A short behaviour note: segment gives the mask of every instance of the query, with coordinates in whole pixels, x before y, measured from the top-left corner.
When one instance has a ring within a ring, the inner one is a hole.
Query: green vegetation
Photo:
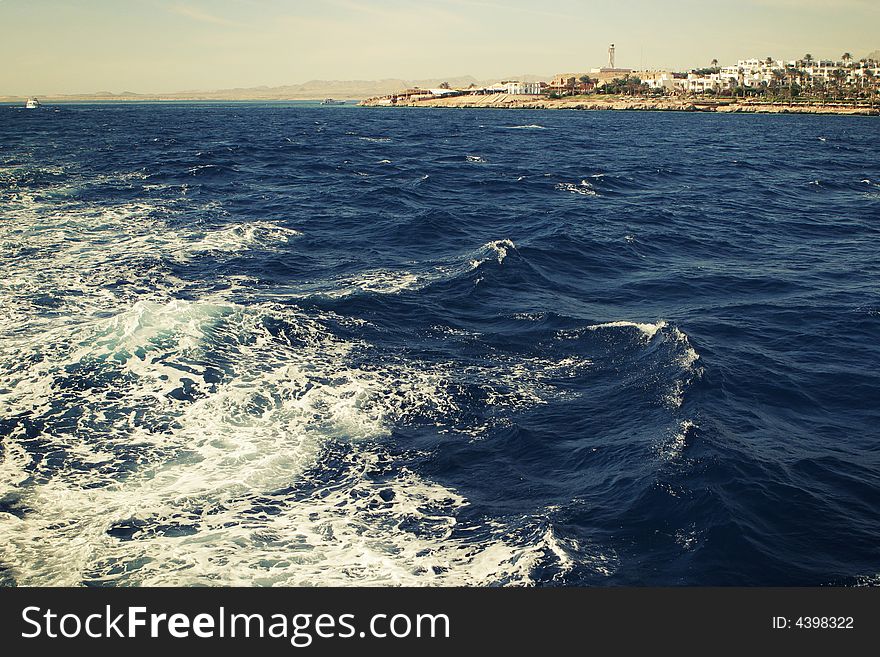
[[[627,75],[622,78],[616,78],[597,88],[598,92],[604,94],[638,96],[642,96],[646,95],[650,92],[650,88],[640,78],[633,76]]]

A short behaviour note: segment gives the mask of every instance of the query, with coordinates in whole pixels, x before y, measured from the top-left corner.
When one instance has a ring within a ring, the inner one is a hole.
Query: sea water
[[[59,105],[35,111],[0,106],[0,581],[10,585],[849,585],[877,583],[880,571],[880,265],[880,167],[877,119],[828,116],[723,116],[681,113],[372,109],[291,104],[205,104]]]

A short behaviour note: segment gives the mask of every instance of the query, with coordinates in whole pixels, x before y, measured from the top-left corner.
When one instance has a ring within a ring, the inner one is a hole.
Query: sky
[[[472,75],[480,79],[586,70],[606,64],[608,44],[616,43],[618,67],[685,70],[706,65],[716,57],[723,65],[750,57],[794,59],[808,52],[819,58],[838,58],[846,50],[858,58],[880,48],[880,0],[251,0],[0,0],[0,95],[40,95],[105,91],[151,93],[294,84],[316,79],[334,80],[419,79]]]

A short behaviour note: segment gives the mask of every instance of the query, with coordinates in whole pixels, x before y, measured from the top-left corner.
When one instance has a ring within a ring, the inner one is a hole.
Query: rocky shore
[[[668,111],[699,111],[737,113],[792,113],[858,115],[880,115],[880,108],[863,105],[795,102],[791,103],[744,100],[726,100],[710,101],[692,98],[663,97],[582,96],[553,99],[503,94],[471,95],[441,98],[417,99],[397,99],[395,103],[387,96],[364,100],[360,104],[364,106],[393,106],[457,108],[536,109]]]

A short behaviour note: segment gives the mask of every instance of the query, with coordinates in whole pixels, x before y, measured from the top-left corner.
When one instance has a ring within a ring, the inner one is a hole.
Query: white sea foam
[[[356,275],[341,277],[315,283],[303,284],[289,290],[286,295],[296,297],[322,296],[330,298],[340,298],[359,293],[380,294],[398,294],[405,291],[420,290],[430,284],[459,276],[477,268],[484,263],[495,260],[499,265],[503,263],[511,251],[517,248],[511,240],[503,239],[486,243],[468,255],[466,259],[451,265],[425,266],[415,267],[409,270],[373,269],[361,272]]]
[[[502,239],[486,243],[478,249],[477,257],[471,258],[470,265],[472,269],[477,267],[485,262],[489,259],[495,259],[500,264],[502,264],[510,251],[516,249],[515,243],[508,239]],[[486,255],[490,256],[487,259]]]
[[[194,241],[186,250],[190,253],[198,253],[208,251],[235,252],[243,250],[288,243],[292,239],[301,235],[299,231],[285,227],[269,221],[251,221],[232,224],[222,228],[207,232],[201,237]]]
[[[679,365],[684,369],[689,370],[697,362],[700,357],[698,353],[693,347],[687,335],[677,327],[673,327],[672,332],[672,336],[676,343],[682,347],[682,352],[678,360]]]
[[[696,424],[690,420],[683,420],[672,437],[657,447],[657,452],[659,457],[666,461],[671,461],[680,458],[687,443],[689,434],[698,428]]]
[[[0,301],[8,311],[0,315],[0,327],[11,332],[27,332],[42,324],[75,323],[83,318],[110,311],[120,303],[129,303],[134,297],[159,298],[179,284],[170,273],[168,265],[185,251],[186,243],[176,231],[168,228],[162,218],[162,208],[144,203],[133,203],[99,208],[38,200],[22,196],[5,211],[10,220],[0,224],[0,245],[5,255],[0,267]],[[57,316],[48,315],[43,311],[47,303],[58,312]],[[151,280],[145,291],[136,282],[145,278]]]
[[[590,182],[586,180],[582,180],[579,184],[571,183],[558,183],[554,186],[556,190],[587,196],[598,196],[598,193]]]
[[[410,271],[400,270],[376,269],[362,272],[354,276],[343,277],[314,284],[301,285],[292,295],[306,297],[318,295],[330,298],[341,298],[359,293],[382,294],[398,294],[404,291],[418,289],[422,287],[431,277],[427,274],[421,275]]]
[[[11,420],[0,463],[0,496],[21,513],[0,513],[0,560],[21,585],[129,584],[134,585],[260,584],[527,584],[538,565],[564,574],[576,565],[607,574],[614,566],[614,555],[559,536],[543,512],[517,520],[530,529],[526,540],[498,519],[467,527],[459,519],[468,502],[459,492],[421,476],[401,464],[382,447],[382,440],[400,424],[423,424],[463,439],[477,439],[515,414],[569,394],[558,382],[581,375],[592,366],[589,359],[571,355],[536,357],[500,356],[491,362],[425,361],[400,353],[385,354],[367,342],[339,337],[339,327],[355,327],[356,320],[264,301],[241,305],[230,301],[230,291],[181,296],[188,284],[174,277],[174,266],[206,252],[221,257],[249,248],[273,248],[298,234],[268,221],[234,224],[212,231],[172,226],[177,205],[141,203],[102,207],[39,199],[19,192],[6,206],[0,229],[0,299],[7,310],[2,317],[0,416]],[[468,270],[474,257],[502,264],[515,245],[507,239],[486,243],[449,270],[437,267],[413,272],[367,272],[337,286],[389,294]],[[463,389],[481,399],[480,418],[466,413]]]
[[[189,174],[195,176],[200,174],[201,172],[211,170],[220,170],[223,168],[219,165],[213,164],[205,164],[203,165],[197,165],[189,168],[187,171]],[[196,155],[201,155],[200,153]]]
[[[542,130],[547,129],[543,126],[538,124],[528,124],[526,125],[508,126],[508,129],[535,129]]]
[[[476,155],[466,155],[466,159],[468,162],[477,163],[486,163],[486,161],[482,156]]]
[[[581,365],[567,358],[557,363],[500,362],[489,370],[449,363],[426,367],[403,360],[369,368],[354,364],[356,352],[370,346],[337,339],[320,321],[288,308],[258,309],[222,303],[172,301],[166,304],[140,302],[116,316],[76,327],[55,328],[33,341],[58,345],[50,356],[20,372],[2,398],[4,416],[25,408],[38,409],[48,420],[43,439],[66,465],[38,463],[17,443],[22,436],[16,431],[0,468],[0,482],[28,511],[23,518],[0,514],[5,537],[3,558],[20,584],[76,585],[82,581],[147,585],[188,584],[477,584],[526,582],[538,561],[562,558],[551,531],[540,541],[523,545],[506,536],[501,525],[481,542],[456,534],[457,514],[467,501],[453,491],[400,467],[392,477],[384,473],[389,461],[375,441],[399,421],[419,416],[444,424],[458,412],[450,390],[468,381],[486,388],[487,405],[516,409],[539,403],[550,388],[537,385],[542,372],[556,376]],[[110,386],[65,392],[64,407],[79,406],[80,437],[74,440],[50,407],[59,394],[59,382],[81,367],[98,368],[113,382]],[[303,498],[274,493],[305,478],[331,440],[354,445],[343,452],[342,475]],[[272,319],[285,322],[294,332],[275,334],[266,329]],[[206,383],[208,357],[226,367]],[[189,401],[173,396],[190,381],[194,391]],[[104,425],[103,435],[88,435],[88,426]],[[42,482],[37,487],[26,484],[34,476]]]
[[[285,305],[236,305],[217,293],[192,302],[172,298],[184,286],[162,261],[182,262],[203,249],[223,253],[296,236],[271,224],[238,225],[210,233],[174,230],[164,222],[171,209],[142,203],[105,208],[47,206],[23,195],[11,211],[18,220],[0,224],[0,240],[10,257],[0,265],[0,294],[7,308],[0,362],[4,382],[0,397],[0,415],[22,419],[7,436],[0,468],[0,494],[23,510],[22,515],[0,513],[0,559],[20,585],[77,585],[83,582],[114,584],[473,584],[528,583],[536,565],[554,563],[564,572],[566,552],[549,527],[529,542],[512,536],[504,523],[490,523],[477,540],[457,520],[466,498],[401,466],[386,472],[391,459],[377,442],[401,422],[436,424],[438,431],[477,439],[494,423],[564,393],[553,384],[590,366],[576,358],[500,359],[494,364],[426,363],[401,357],[364,356],[372,345],[338,338],[329,326],[355,322],[337,316],[308,314]],[[417,282],[409,274],[397,279],[375,271],[349,283],[372,292],[391,293]],[[61,299],[63,315],[48,317],[28,305],[28,298],[69,290]],[[486,418],[464,417],[459,396],[463,387],[481,391]],[[148,292],[113,284],[116,276],[143,277],[142,257],[154,262]],[[339,474],[320,482],[324,453],[344,445]],[[52,460],[36,457],[25,429],[31,416],[41,423],[39,453],[53,453]],[[513,244],[505,239],[482,246],[477,252],[502,262]],[[38,254],[15,257],[27,245]],[[300,485],[303,493],[278,493]],[[607,558],[597,551],[597,565]]]
[[[586,329],[593,331],[610,328],[614,328],[629,327],[637,329],[642,333],[647,340],[651,340],[658,332],[668,326],[667,322],[661,321],[654,323],[637,323],[629,321],[616,321],[589,326]]]

